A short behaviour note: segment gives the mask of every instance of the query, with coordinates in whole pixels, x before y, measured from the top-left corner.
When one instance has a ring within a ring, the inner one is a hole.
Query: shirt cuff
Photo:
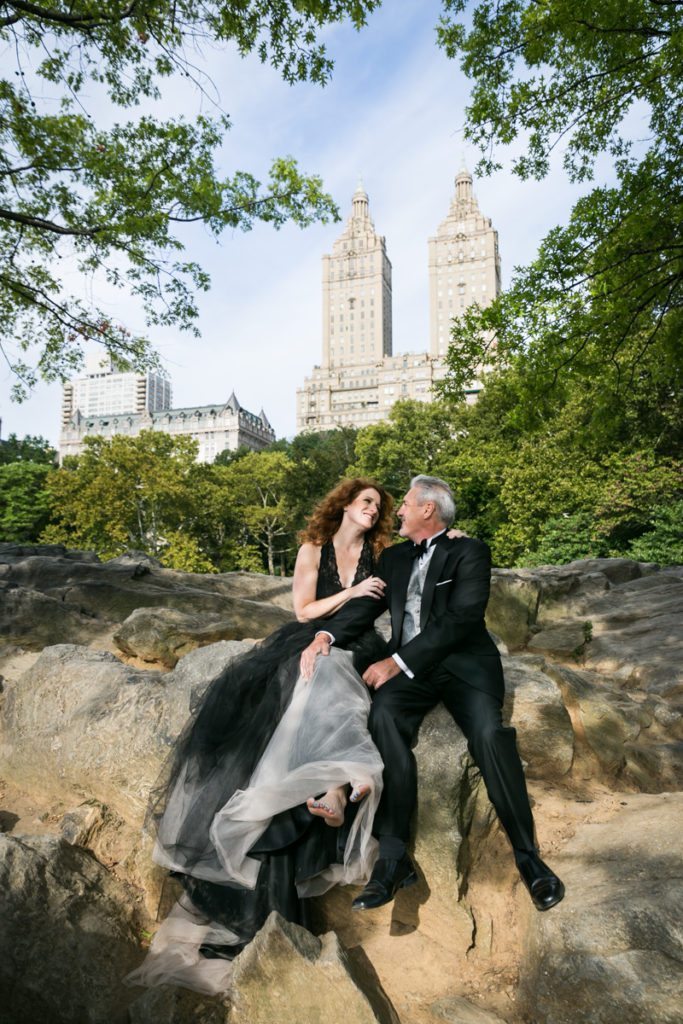
[[[315,633],[316,638],[321,635],[327,636],[331,645],[335,643],[335,636],[328,631],[324,630],[320,630]]]
[[[399,667],[410,679],[414,679],[414,674],[408,667],[403,660],[398,654],[395,653],[391,656],[396,663]]]

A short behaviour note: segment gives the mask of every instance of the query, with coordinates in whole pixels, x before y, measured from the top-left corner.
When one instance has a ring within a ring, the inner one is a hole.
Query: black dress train
[[[308,926],[308,899],[337,884],[364,882],[376,857],[376,843],[370,831],[381,791],[382,762],[366,728],[371,699],[359,675],[369,663],[384,656],[384,643],[373,630],[365,634],[346,651],[333,647],[328,657],[318,657],[313,677],[305,682],[299,674],[299,656],[325,621],[310,623],[290,623],[277,630],[258,647],[232,661],[199,699],[150,801],[148,824],[157,832],[154,856],[183,886],[183,895],[156,933],[147,959],[126,980],[131,984],[177,984],[211,993],[226,990],[230,981],[230,962],[200,954],[218,949],[225,956],[241,950],[275,909],[289,920]],[[306,799],[348,782],[368,784],[372,791],[360,805],[349,805],[344,827],[335,830],[307,810]],[[331,540],[322,546],[316,600],[342,590]],[[372,548],[365,540],[352,586],[373,573]]]

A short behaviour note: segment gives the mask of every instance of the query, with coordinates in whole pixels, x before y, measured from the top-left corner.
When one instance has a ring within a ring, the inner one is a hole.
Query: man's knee
[[[369,728],[373,734],[403,734],[410,731],[408,721],[400,702],[396,699],[389,689],[382,687],[374,693],[369,718]]]
[[[474,756],[481,755],[495,754],[496,751],[515,743],[516,734],[513,728],[504,726],[501,720],[490,718],[474,725],[470,732],[469,739],[469,747]]]

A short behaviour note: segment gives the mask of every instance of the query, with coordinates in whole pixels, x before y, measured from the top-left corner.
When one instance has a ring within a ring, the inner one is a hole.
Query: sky
[[[304,172],[320,174],[341,209],[342,223],[311,226],[303,231],[289,224],[279,231],[259,224],[251,232],[227,231],[217,243],[201,225],[186,231],[186,256],[198,261],[211,275],[212,291],[200,296],[199,340],[168,327],[149,334],[172,381],[174,407],[224,402],[233,390],[242,405],[253,412],[265,411],[279,438],[295,434],[295,391],[321,357],[321,260],[343,229],[359,177],[364,181],[376,230],[385,237],[393,271],[393,352],[428,350],[428,294],[427,241],[448,212],[456,174],[463,162],[473,171],[478,155],[463,139],[464,112],[470,89],[457,64],[436,47],[435,28],[441,7],[437,0],[386,0],[359,34],[347,25],[325,29],[325,42],[336,65],[331,82],[324,88],[311,84],[285,85],[276,72],[253,57],[243,59],[230,50],[205,52],[202,63],[233,123],[218,157],[221,173],[245,170],[265,178],[272,157],[293,155]],[[499,234],[504,286],[508,283],[514,266],[529,263],[545,233],[565,219],[578,194],[557,163],[543,182],[521,182],[510,174],[510,154],[502,153],[504,168],[489,179],[474,179],[481,211],[491,218]],[[0,414],[3,434],[39,434],[58,444],[61,385],[40,385],[29,400],[19,405],[10,401],[11,375],[0,370]],[[208,101],[182,80],[164,86],[163,111],[192,117],[199,109],[210,110]],[[137,305],[123,292],[99,291],[96,298],[134,330],[145,328]],[[112,114],[94,97],[89,98],[98,121]]]

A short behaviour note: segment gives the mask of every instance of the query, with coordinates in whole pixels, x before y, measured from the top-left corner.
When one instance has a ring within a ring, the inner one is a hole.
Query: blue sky
[[[336,65],[332,80],[324,89],[310,84],[286,86],[275,72],[254,58],[241,59],[231,51],[208,50],[201,59],[233,124],[221,151],[221,170],[229,174],[240,168],[265,177],[272,156],[294,155],[304,171],[320,174],[346,219],[358,177],[363,177],[377,231],[385,236],[393,270],[393,351],[425,351],[428,347],[427,240],[447,213],[455,175],[464,157],[472,169],[477,155],[463,143],[462,128],[469,87],[459,68],[435,46],[435,29],[441,5],[435,0],[387,0],[360,34],[343,25],[325,30],[325,40]],[[334,224],[305,229],[258,226],[250,233],[228,232],[216,243],[201,225],[186,232],[187,254],[211,273],[212,291],[200,297],[200,340],[167,328],[151,335],[172,380],[175,406],[222,402],[234,391],[242,404],[257,413],[263,406],[279,437],[295,433],[295,389],[321,356],[321,260],[344,225]],[[539,241],[553,226],[564,221],[578,193],[557,166],[544,182],[519,182],[506,168],[491,178],[474,182],[482,211],[492,219],[499,233],[504,283],[508,282],[513,267],[532,259]],[[10,378],[4,368],[0,374],[0,412],[3,438],[11,432],[42,434],[57,443],[62,388],[41,385],[30,400],[18,406],[9,401]],[[165,87],[163,110],[191,117],[208,102],[181,80]],[[116,316],[137,330],[143,327],[138,308],[122,293],[93,287],[98,297]],[[97,116],[107,116],[94,96],[89,101]]]

